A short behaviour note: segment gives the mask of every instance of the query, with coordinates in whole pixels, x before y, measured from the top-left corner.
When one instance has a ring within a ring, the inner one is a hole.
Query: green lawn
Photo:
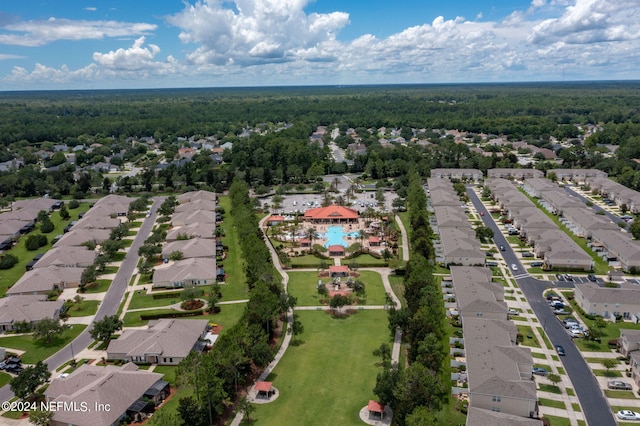
[[[533,358],[546,359],[546,355],[542,353],[540,353],[532,352],[531,354]]]
[[[560,389],[557,385],[553,385],[545,384],[544,383],[539,385],[539,388],[541,391],[553,393],[557,394],[561,394],[562,393]]]
[[[177,366],[156,366],[153,372],[157,373],[164,374],[164,375],[163,379],[167,381],[173,386],[175,386],[176,382],[176,372]]]
[[[288,271],[289,277],[288,290],[291,295],[297,298],[298,306],[316,306],[321,305],[320,300],[322,297],[317,291],[316,287],[319,278],[317,272]],[[360,275],[359,279],[365,284],[366,298],[366,305],[383,305],[385,302],[385,293],[381,277],[377,272],[369,271],[360,271]],[[326,283],[329,279],[325,277],[321,280]]]
[[[99,293],[106,292],[111,284],[112,280],[106,279],[99,279],[94,282],[89,284],[85,287],[85,292],[88,293]]]
[[[565,409],[565,404],[563,401],[559,401],[551,399],[543,398],[539,398],[539,404],[542,406],[546,406],[556,408]]]
[[[170,298],[164,298],[154,299],[152,295],[148,295],[143,291],[139,290],[134,293],[132,297],[130,304],[128,308],[129,310],[145,308],[154,308],[163,307],[177,303],[181,301],[180,296],[178,295],[174,297]]]
[[[356,258],[352,259],[346,259],[341,263],[349,265],[355,261],[361,267],[371,266],[372,267],[382,267],[387,266],[388,262],[383,258],[378,259],[369,254],[362,254]]]
[[[570,426],[571,424],[570,420],[567,418],[560,417],[548,415],[543,415],[544,418],[549,420],[551,426]],[[564,408],[564,405],[563,407],[560,408]]]
[[[313,255],[308,254],[303,256],[291,257],[290,259],[292,268],[319,268],[319,267],[323,261],[327,265],[334,263],[332,259],[321,259]]]
[[[608,390],[604,390],[605,395],[610,398],[631,399],[639,399],[633,391],[616,390],[612,390],[606,389]]]
[[[400,276],[393,275],[389,275],[389,280],[392,288],[395,294],[400,300],[402,305],[406,307],[406,300],[404,296],[404,277]]]
[[[88,211],[88,203],[80,203],[80,207],[73,210],[68,209],[71,216],[69,220],[61,220],[58,210],[53,212],[49,216],[54,226],[54,230],[46,235],[49,242],[46,246],[34,251],[28,251],[25,246],[27,236],[21,236],[17,243],[8,252],[18,258],[18,263],[11,268],[2,271],[0,283],[0,297],[4,296],[8,288],[17,282],[26,271],[25,266],[36,254],[43,253],[52,248],[51,241],[56,235],[63,234],[64,227],[72,220],[76,220],[79,212]],[[40,234],[39,229],[39,225],[36,225],[36,229],[27,235],[32,235]]]
[[[8,374],[3,372],[0,372],[0,387],[1,387],[7,384],[11,381],[12,378],[13,377]]]
[[[243,267],[244,263],[236,231],[234,227],[233,218],[230,213],[231,209],[231,204],[229,196],[219,196],[219,205],[225,209],[226,213],[224,221],[221,225],[224,231],[225,235],[222,239],[223,244],[229,247],[226,259],[221,263],[227,276],[226,283],[223,287],[223,300],[229,300],[246,299],[248,296],[248,290],[246,284],[246,278]]]
[[[81,317],[86,316],[95,315],[98,309],[99,301],[95,300],[82,300],[80,304],[73,302],[67,301],[66,305],[67,313],[70,317]]]
[[[299,346],[290,346],[274,373],[268,378],[278,390],[279,398],[268,405],[253,405],[256,409],[252,416],[260,426],[276,425],[281,426],[303,424],[307,426],[331,424],[345,426],[351,425],[360,426],[359,410],[375,397],[372,390],[375,385],[376,376],[381,370],[374,364],[378,361],[371,353],[382,343],[389,343],[386,316],[384,311],[359,311],[353,315],[336,319],[325,312],[303,311],[298,313],[304,327],[304,333],[299,337],[305,342]]]
[[[622,377],[622,373],[618,371],[614,370],[598,369],[593,369],[593,374],[597,376],[612,377]]]
[[[22,358],[25,364],[35,364],[37,361],[44,360],[59,350],[70,342],[87,327],[84,325],[71,325],[71,328],[65,329],[61,335],[54,338],[49,343],[39,340],[35,340],[31,335],[13,336],[0,336],[0,346],[10,349],[16,349],[26,351]]]
[[[517,325],[518,334],[522,334],[523,338],[522,345],[534,347],[539,348],[541,347],[536,337],[533,333],[532,328],[529,326],[521,325]]]
[[[237,303],[239,304],[220,305],[221,310],[219,314],[204,315],[192,317],[184,317],[187,319],[209,319],[211,322],[222,325],[223,329],[233,326],[237,322],[244,312],[246,303]],[[124,327],[130,327],[146,325],[148,321],[144,321],[140,320],[140,314],[165,313],[171,313],[176,311],[167,309],[157,309],[159,310],[154,310],[138,312],[130,312],[124,315]]]

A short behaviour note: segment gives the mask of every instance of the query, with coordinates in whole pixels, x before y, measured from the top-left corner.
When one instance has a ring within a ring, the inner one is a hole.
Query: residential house
[[[177,227],[172,228],[167,231],[166,241],[174,241],[187,238],[215,238],[215,233],[216,223],[199,223],[192,223]]]
[[[450,178],[462,180],[470,179],[476,181],[481,180],[483,176],[482,171],[475,169],[453,168],[441,168],[437,169],[431,169],[431,178]]]
[[[640,330],[632,329],[620,329],[620,336],[618,346],[621,354],[626,357],[630,356],[631,352],[638,351],[640,350]]]
[[[14,325],[19,322],[24,322],[28,323],[32,326],[38,322],[46,318],[58,319],[60,315],[64,310],[65,300],[47,301],[46,296],[32,295],[14,295],[9,297],[0,298],[0,333],[14,330]]]
[[[640,317],[640,293],[636,285],[625,282],[620,283],[618,288],[602,287],[596,283],[590,282],[585,282],[576,287],[574,293],[574,299],[579,306],[587,313],[591,315],[598,315],[603,317],[607,317],[612,314],[621,317],[625,319],[629,319],[633,316]]]
[[[146,407],[150,398],[156,405],[169,395],[169,383],[162,380],[163,374],[141,370],[134,364],[129,363],[122,367],[110,366],[102,367],[84,364],[64,378],[54,378],[44,393],[47,403],[51,406],[66,406],[79,408],[66,410],[61,409],[54,412],[50,422],[51,426],[110,426],[119,425],[127,416],[132,417]]]
[[[75,225],[73,229],[66,233],[55,243],[55,247],[80,246],[84,245],[86,243],[90,243],[95,245],[99,245],[110,238],[111,231],[107,229],[99,229],[81,228],[77,229]]]
[[[187,192],[177,196],[177,200],[179,204],[184,204],[188,202],[201,200],[205,200],[215,202],[216,200],[216,196],[214,192],[202,190],[193,191]]]
[[[206,336],[208,327],[208,320],[188,319],[159,319],[161,320],[150,321],[147,329],[125,329],[119,338],[111,341],[107,349],[107,358],[114,360],[124,360],[132,362],[139,362],[163,365],[177,365],[188,356],[191,351],[201,351],[205,345],[201,341]]]
[[[11,287],[7,290],[6,294],[10,296],[15,295],[46,295],[53,290],[60,290],[77,287],[80,283],[82,273],[85,268],[73,267],[61,267],[55,266],[43,267],[35,267],[35,264],[33,269],[24,273],[20,279]],[[44,257],[37,262],[38,266]]]
[[[69,267],[75,268],[76,267],[83,268],[92,265],[98,254],[96,251],[80,246],[70,246],[66,247],[55,247],[45,253],[43,257],[38,262],[36,268],[38,269],[50,266]]]
[[[593,230],[591,243],[593,247],[597,247],[602,248],[604,255],[608,261],[617,261],[621,269],[625,271],[640,270],[640,244],[637,240],[633,240],[628,233],[625,233],[620,230],[614,231],[603,229],[601,230]]]
[[[153,275],[153,288],[163,287],[180,288],[188,284],[199,285],[204,285],[216,283],[216,268],[215,259],[203,258],[191,258],[157,266]]]
[[[546,177],[548,178],[553,173],[556,177],[558,181],[572,181],[578,183],[584,182],[589,178],[607,178],[608,174],[606,172],[596,169],[550,169],[546,171]]]
[[[178,240],[166,243],[162,249],[162,257],[168,259],[173,252],[181,252],[184,259],[201,257],[204,258],[215,258],[216,254],[216,249],[215,242],[213,239],[194,238],[186,240]]]
[[[499,283],[495,283],[491,281],[491,270],[484,267],[451,266],[450,269],[454,292],[456,296],[456,302],[458,314],[463,318],[470,316],[483,318],[504,320],[508,319],[508,308],[504,300],[504,287]]]
[[[171,225],[175,227],[178,226],[184,226],[188,224],[197,223],[216,223],[216,212],[209,210],[196,210],[194,211],[186,211],[178,213],[174,213],[171,219]]]
[[[197,199],[192,201],[187,202],[177,205],[174,210],[174,213],[179,213],[191,211],[202,210],[215,211],[216,207],[216,202],[212,200],[204,199]]]
[[[487,176],[490,178],[500,178],[509,179],[509,178],[521,180],[529,179],[534,178],[539,178],[544,176],[544,172],[536,169],[514,168],[496,168],[487,170]]]

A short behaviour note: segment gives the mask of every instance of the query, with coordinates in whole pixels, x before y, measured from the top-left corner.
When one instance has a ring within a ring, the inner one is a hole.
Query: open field
[[[273,381],[280,394],[276,401],[265,405],[255,405],[256,411],[252,416],[259,425],[323,425],[332,424],[344,426],[362,424],[358,416],[359,410],[375,397],[372,390],[380,368],[375,365],[378,361],[371,353],[382,343],[389,343],[385,311],[359,311],[354,315],[336,318],[324,312],[308,311],[298,313],[304,327],[304,333],[299,337],[305,342],[299,346],[291,346],[274,372],[268,379]]]

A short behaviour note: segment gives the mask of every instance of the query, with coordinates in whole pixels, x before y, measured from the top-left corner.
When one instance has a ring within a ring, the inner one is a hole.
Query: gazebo
[[[380,246],[381,241],[379,237],[374,236],[370,236],[368,240],[370,246],[372,247],[376,247]]]
[[[269,399],[274,392],[272,388],[272,382],[258,381],[255,386],[256,394],[257,397],[263,397],[267,399]]]
[[[369,416],[375,418],[376,416],[382,419],[384,418],[385,410],[385,406],[379,402],[373,400],[369,400],[368,405]]]
[[[330,275],[332,278],[339,277],[348,277],[349,275],[349,266],[345,265],[333,265],[329,266],[329,271]]]
[[[332,245],[328,247],[328,250],[329,256],[344,256],[345,254],[345,248],[341,245]]]

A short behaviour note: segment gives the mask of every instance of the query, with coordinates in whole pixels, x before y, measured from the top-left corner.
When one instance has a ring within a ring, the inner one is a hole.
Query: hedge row
[[[162,299],[171,298],[180,297],[181,293],[182,292],[172,292],[170,293],[165,293],[153,294],[152,297],[154,300],[158,299]]]
[[[178,318],[183,317],[198,316],[203,315],[205,309],[200,309],[198,310],[190,311],[186,311],[171,313],[149,314],[144,314],[140,315],[140,320],[152,320],[166,318]]]

